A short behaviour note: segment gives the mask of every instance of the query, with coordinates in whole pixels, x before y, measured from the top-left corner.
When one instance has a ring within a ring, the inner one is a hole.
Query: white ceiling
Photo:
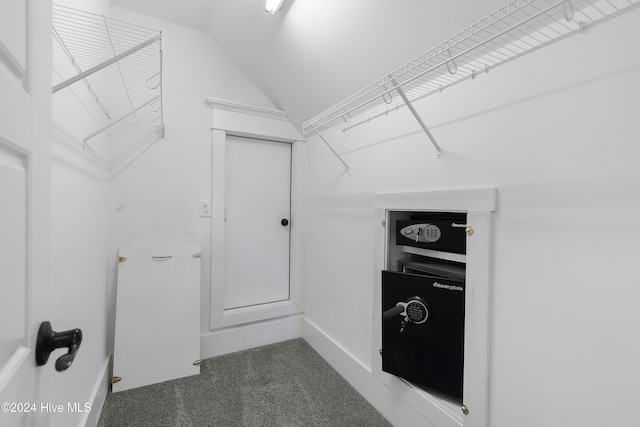
[[[398,67],[501,6],[507,0],[287,0],[278,14],[273,16],[264,11],[262,0],[112,0],[113,4],[172,22],[210,33],[218,43],[263,91],[275,106],[286,111],[294,125],[300,129],[303,121],[308,119]]]

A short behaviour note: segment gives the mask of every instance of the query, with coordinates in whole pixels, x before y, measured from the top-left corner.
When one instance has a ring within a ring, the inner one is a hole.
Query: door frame
[[[211,236],[210,269],[210,308],[209,329],[213,330],[300,314],[303,310],[303,298],[298,269],[302,246],[299,237],[300,224],[296,221],[299,201],[296,190],[298,181],[297,160],[299,153],[297,145],[305,139],[292,125],[283,111],[247,105],[208,97],[207,104],[213,109],[212,140]],[[291,204],[289,276],[290,292],[289,300],[225,310],[223,306],[225,289],[224,276],[224,225],[226,158],[225,153],[227,135],[252,138],[291,144]]]

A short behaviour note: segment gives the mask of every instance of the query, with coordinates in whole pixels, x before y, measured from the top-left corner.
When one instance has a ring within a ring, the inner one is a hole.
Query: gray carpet
[[[108,395],[97,427],[116,427],[170,426],[189,427],[212,426],[228,427],[239,426],[289,426],[293,427],[312,426],[391,426],[387,421],[301,338],[209,359],[203,361],[200,375],[175,380]]]

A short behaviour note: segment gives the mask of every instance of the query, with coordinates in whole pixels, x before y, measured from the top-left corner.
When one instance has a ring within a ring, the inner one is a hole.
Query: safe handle
[[[405,311],[405,307],[406,306],[399,302],[396,306],[383,312],[383,319],[389,319],[399,315]]]
[[[68,352],[57,359],[55,365],[55,369],[60,372],[64,371],[70,367],[76,356],[82,341],[82,332],[79,328],[60,332],[54,332],[49,321],[45,321],[40,325],[36,342],[36,350],[35,354],[36,360],[36,364],[39,366],[45,365],[49,359],[50,353],[59,348],[67,348]]]

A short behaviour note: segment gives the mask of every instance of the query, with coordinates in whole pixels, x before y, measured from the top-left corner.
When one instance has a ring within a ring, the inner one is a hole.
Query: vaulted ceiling
[[[113,4],[209,33],[216,41],[261,89],[277,108],[285,110],[294,125],[300,129],[303,122],[405,63],[498,8],[507,0],[286,0],[280,12],[274,16],[265,12],[262,0],[112,0]]]

